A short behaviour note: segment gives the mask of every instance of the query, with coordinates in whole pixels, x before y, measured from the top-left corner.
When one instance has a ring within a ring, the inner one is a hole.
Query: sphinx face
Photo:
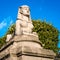
[[[29,8],[27,7],[21,7],[21,13],[27,16],[31,15],[30,14]]]

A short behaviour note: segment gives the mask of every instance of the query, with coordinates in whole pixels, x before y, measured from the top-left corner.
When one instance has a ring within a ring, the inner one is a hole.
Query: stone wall
[[[0,60],[6,60],[10,59],[10,52],[9,51],[13,43],[13,41],[10,41],[4,45],[0,50]]]

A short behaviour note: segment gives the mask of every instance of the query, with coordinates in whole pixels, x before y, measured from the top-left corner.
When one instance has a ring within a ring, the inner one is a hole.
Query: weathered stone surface
[[[39,57],[33,56],[34,57],[30,56],[27,56],[23,55],[22,58],[22,60],[54,60],[50,58]]]
[[[36,41],[41,42],[38,40],[38,36],[30,35],[22,35],[18,36],[14,36],[14,41],[20,41],[23,40],[21,41],[26,40],[31,41],[29,40],[33,41]]]
[[[13,43],[12,39],[11,41],[10,41],[0,49],[0,60],[6,56],[11,54],[10,53],[9,51]]]
[[[12,38],[12,34],[8,34],[7,37],[6,42],[7,42]]]
[[[22,36],[16,36],[11,41],[13,41],[14,40],[14,43],[2,51],[1,51],[1,53],[0,53],[0,59],[8,55],[8,54],[10,54],[9,58],[6,58],[6,59],[10,59],[10,60],[27,60],[27,58],[30,58],[31,60],[35,59],[36,60],[42,59],[42,60],[54,60],[55,54],[52,50],[43,49],[42,47],[38,40],[36,40],[36,42],[35,41],[33,41],[32,36],[28,36],[27,34],[25,38],[24,37],[22,37],[23,35]],[[37,38],[36,36],[33,37]],[[30,37],[30,39],[28,38],[27,37]],[[25,38],[27,38],[26,40]],[[16,39],[18,39],[17,41]],[[31,40],[30,42],[29,40]],[[23,57],[24,56],[24,58]],[[26,58],[24,59],[24,58]],[[21,37],[22,37],[22,38]],[[25,40],[24,39],[25,39]],[[37,41],[38,41],[38,42]],[[10,44],[10,43],[9,43]],[[20,59],[21,58],[21,59]]]

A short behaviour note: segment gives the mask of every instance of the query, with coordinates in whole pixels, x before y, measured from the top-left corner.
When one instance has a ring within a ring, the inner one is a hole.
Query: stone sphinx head
[[[29,21],[31,20],[30,11],[29,6],[25,5],[21,5],[23,6],[19,7],[17,18],[18,20],[22,20]]]
[[[30,15],[30,10],[28,6],[26,5],[24,5],[20,7],[20,13],[25,15],[28,16]]]

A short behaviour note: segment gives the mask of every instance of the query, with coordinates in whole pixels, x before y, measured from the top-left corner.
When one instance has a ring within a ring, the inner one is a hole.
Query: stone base
[[[41,42],[39,41],[37,36],[31,35],[22,35],[20,36],[14,36],[12,40],[10,40],[11,42],[5,46],[5,47],[0,50],[0,60],[54,60],[55,55],[56,56],[54,52],[51,50],[43,49]]]
[[[55,56],[54,52],[50,50],[43,49],[38,47],[32,47],[32,46],[29,47],[29,46],[16,46],[15,48],[14,47],[11,48],[11,51],[10,51],[11,53],[10,52],[12,58],[13,58],[13,60],[15,60],[16,57],[16,60],[28,60],[29,59],[29,60],[54,60],[54,56]],[[12,60],[12,59],[11,60]]]
[[[12,39],[16,42],[13,43],[13,45],[10,50],[11,60],[29,60],[27,59],[32,60],[54,60],[55,54],[52,50],[43,49],[40,42],[39,43],[38,37],[34,36],[30,35],[32,36],[28,35],[23,35],[19,36],[16,36]]]
[[[35,41],[40,43],[40,42],[37,35],[31,34],[27,34],[29,35],[23,34],[25,35],[21,35],[17,36],[18,35],[14,36],[13,40],[17,42],[18,41],[25,41],[23,40],[30,41]]]
[[[55,60],[53,59],[41,57],[31,56],[26,56],[24,55],[20,57],[19,60],[21,59],[22,60]]]

